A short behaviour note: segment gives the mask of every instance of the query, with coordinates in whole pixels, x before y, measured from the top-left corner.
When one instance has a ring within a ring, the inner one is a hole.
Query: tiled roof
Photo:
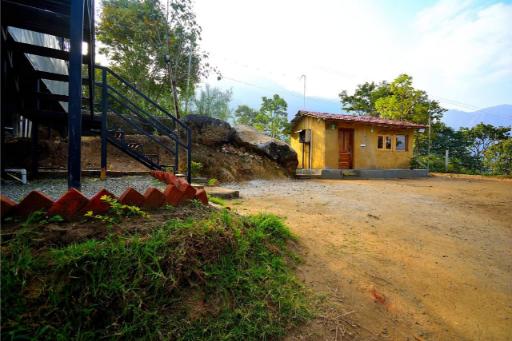
[[[292,123],[297,122],[300,118],[304,116],[308,116],[317,118],[325,120],[332,120],[355,123],[358,123],[370,125],[386,126],[402,128],[412,128],[416,129],[423,128],[427,127],[424,125],[415,123],[407,121],[393,120],[385,119],[376,117],[366,116],[360,116],[339,114],[325,113],[306,111],[298,111],[295,117],[292,121]]]

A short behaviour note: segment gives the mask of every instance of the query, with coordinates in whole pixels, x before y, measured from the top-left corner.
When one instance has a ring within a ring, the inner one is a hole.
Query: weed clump
[[[287,329],[309,318],[310,312],[305,290],[292,272],[296,257],[288,246],[295,239],[282,221],[273,215],[239,216],[226,210],[211,212],[208,217],[198,220],[173,218],[149,231],[127,235],[108,234],[104,239],[92,239],[67,245],[34,248],[31,226],[26,226],[10,240],[3,242],[1,259],[2,283],[1,291],[2,307],[2,337],[10,338],[83,339],[117,338],[130,339],[247,339],[274,338],[284,335]]]

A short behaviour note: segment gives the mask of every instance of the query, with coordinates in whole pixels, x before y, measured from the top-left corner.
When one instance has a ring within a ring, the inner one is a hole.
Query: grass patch
[[[40,232],[38,226],[24,225],[8,240],[3,240],[1,260],[2,339],[90,339],[111,338],[134,339],[172,339],[237,340],[277,338],[284,335],[289,328],[308,319],[311,313],[305,289],[294,275],[293,268],[298,259],[290,248],[295,238],[278,217],[264,214],[245,217],[224,210],[211,212],[201,219],[173,218],[151,230],[137,231],[131,234],[108,234],[104,237],[61,246],[33,244]]]
[[[209,196],[208,198],[210,202],[211,202],[215,204],[219,205],[223,207],[226,207],[227,205],[227,203],[225,199],[219,197],[213,196]]]

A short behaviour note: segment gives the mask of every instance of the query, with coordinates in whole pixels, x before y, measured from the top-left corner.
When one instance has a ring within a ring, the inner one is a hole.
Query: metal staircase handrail
[[[153,168],[162,169],[161,166],[153,162],[148,158],[141,154],[134,151],[129,148],[124,144],[117,140],[109,136],[107,140],[116,147],[129,155],[145,165],[146,166],[150,168]]]
[[[138,131],[149,138],[157,144],[161,146],[172,154],[175,155],[175,151],[172,150],[159,141],[151,135],[149,134],[143,129],[138,126],[134,123],[128,118],[116,111],[115,109],[111,108],[111,111],[119,117],[126,122],[136,130]],[[118,101],[120,100],[115,99]]]
[[[187,146],[181,142],[179,137],[172,131],[160,122],[152,117],[148,112],[142,109],[121,93],[111,86],[107,85],[107,88],[123,99],[125,101],[133,107],[130,108],[124,103],[120,101],[115,96],[109,95],[109,98],[114,98],[121,106],[126,108],[129,110],[146,123],[156,125],[160,127],[160,129],[164,130],[166,134],[170,135],[170,136],[175,142],[179,144],[186,149]],[[144,116],[139,114],[140,111],[146,115]]]
[[[176,123],[178,123],[182,128],[186,130],[188,135],[190,132],[190,128],[163,108],[158,104],[149,98],[145,95],[133,85],[110,69],[110,68],[98,65],[96,65],[97,68],[106,70],[108,73],[120,81],[125,85],[131,89],[162,112]]]

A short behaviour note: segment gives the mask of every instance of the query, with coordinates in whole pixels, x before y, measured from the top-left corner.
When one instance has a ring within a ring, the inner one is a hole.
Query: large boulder
[[[226,122],[218,119],[202,115],[187,115],[181,121],[191,128],[192,134],[192,142],[207,145],[219,145],[229,143],[233,140],[236,133],[234,129]]]
[[[290,175],[294,175],[298,164],[297,154],[287,143],[270,137],[261,133],[254,128],[244,125],[238,125],[234,128],[236,132],[235,139],[236,143],[258,153],[265,155],[276,162],[284,168],[285,168]]]

